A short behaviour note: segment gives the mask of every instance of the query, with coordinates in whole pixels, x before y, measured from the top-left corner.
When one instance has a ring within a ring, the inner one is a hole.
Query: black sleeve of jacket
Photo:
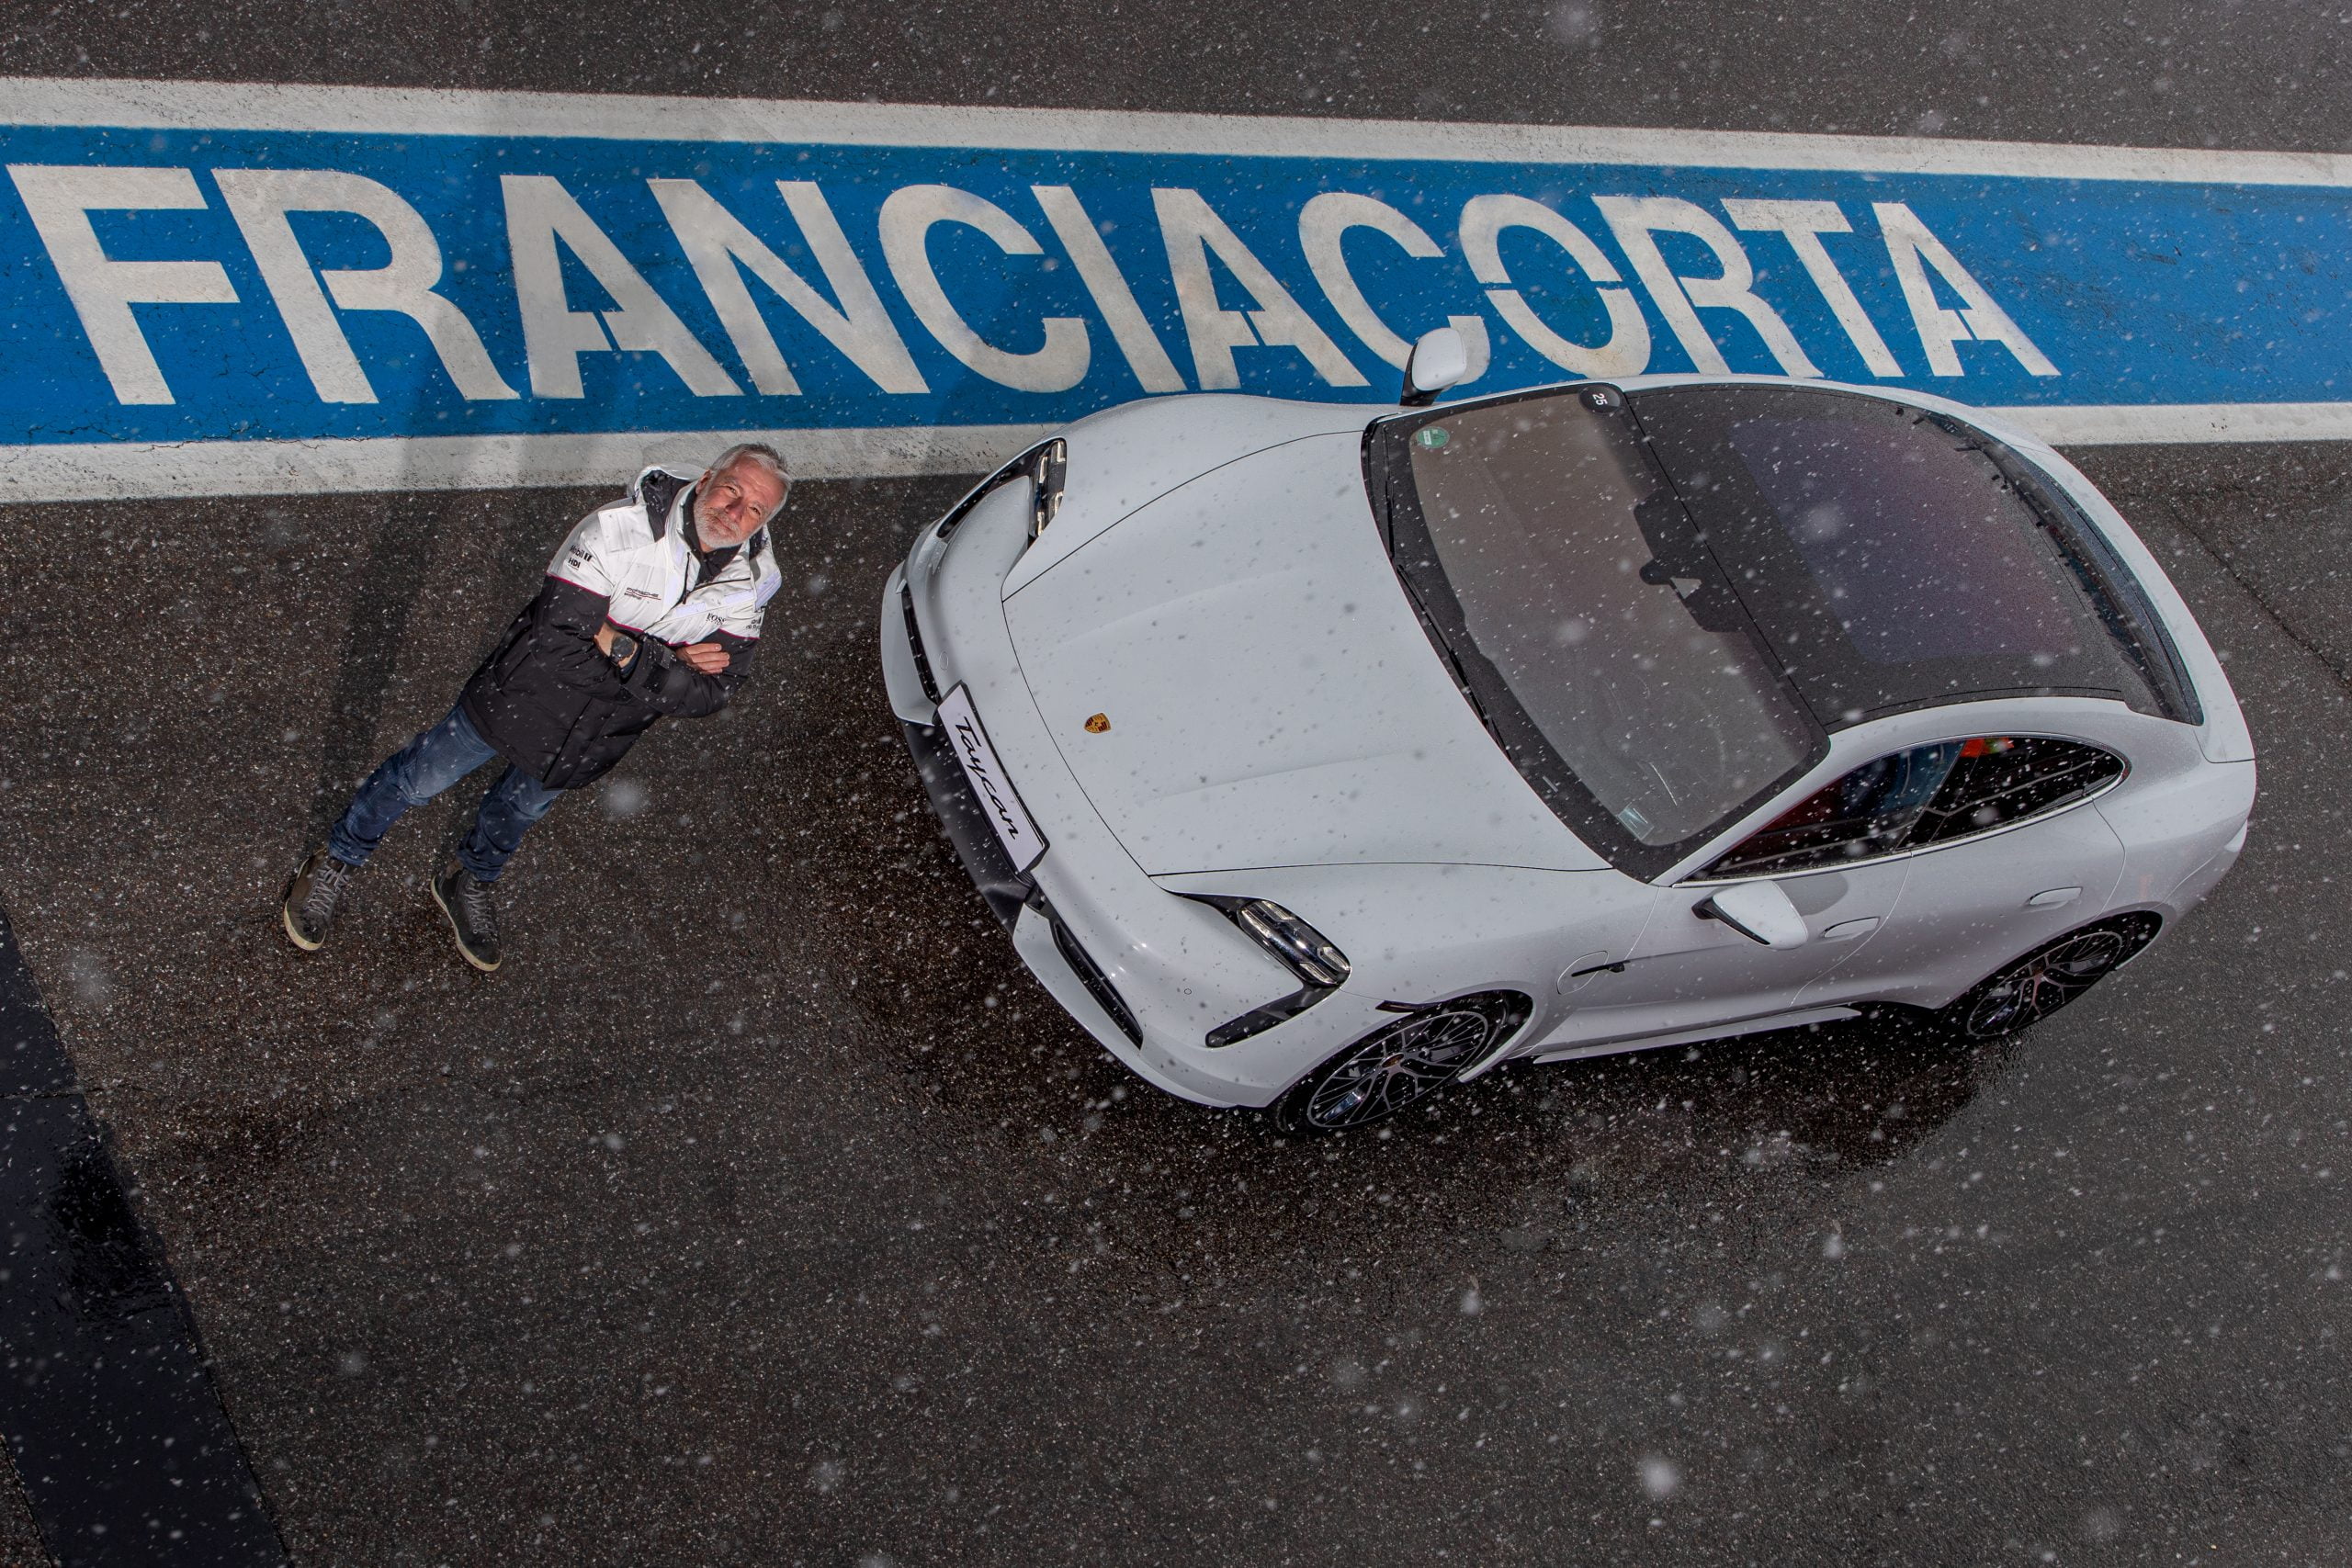
[[[665,715],[685,717],[707,716],[724,707],[749,674],[757,640],[719,630],[709,639],[718,644],[730,659],[728,667],[717,676],[703,674],[683,660],[670,647],[651,638],[639,638],[639,650],[622,683],[628,693]]]
[[[569,581],[550,576],[545,580],[532,616],[537,635],[533,640],[532,656],[562,686],[614,701],[621,700],[625,690],[621,674],[605,654],[596,647],[595,637],[607,620],[609,600]]]

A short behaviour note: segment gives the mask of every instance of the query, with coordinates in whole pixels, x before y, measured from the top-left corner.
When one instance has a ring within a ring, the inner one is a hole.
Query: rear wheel
[[[2142,914],[2122,917],[2084,928],[2049,942],[1996,971],[1945,1010],[1944,1018],[1964,1038],[1983,1040],[2003,1037],[2033,1025],[2069,1003],[2145,946],[2154,936],[2159,926],[2155,916]]]
[[[1435,1004],[1389,1024],[1340,1053],[1296,1085],[1270,1109],[1275,1122],[1286,1134],[1307,1135],[1340,1132],[1369,1125],[1429,1099],[1481,1058],[1528,1016],[1526,1000],[1511,993],[1486,993]]]

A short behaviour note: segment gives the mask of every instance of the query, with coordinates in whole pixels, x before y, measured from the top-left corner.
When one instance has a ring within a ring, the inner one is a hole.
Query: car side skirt
[[[1587,1058],[1724,1039],[1852,1019],[1861,1015],[1859,1008],[1840,1005],[1807,1009],[1659,1034],[1591,1043],[1580,1043],[1536,1053],[1531,1059],[1539,1064]]]

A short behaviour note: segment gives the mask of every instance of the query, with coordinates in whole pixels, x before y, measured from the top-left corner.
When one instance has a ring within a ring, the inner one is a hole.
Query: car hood
[[[1430,862],[1589,870],[1604,865],[1541,802],[1494,743],[1424,634],[1386,557],[1365,492],[1357,432],[1296,439],[1230,462],[1152,500],[1010,593],[1004,609],[1023,672],[1064,759],[1099,813],[1139,864],[1152,874],[1279,865]]]

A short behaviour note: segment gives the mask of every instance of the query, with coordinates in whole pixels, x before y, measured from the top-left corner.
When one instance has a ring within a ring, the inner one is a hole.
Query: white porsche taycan
[[[1511,1057],[1545,1061],[1737,1035],[1901,1006],[1990,1036],[2041,1018],[2134,954],[2215,885],[2242,850],[2256,784],[2251,739],[2219,660],[2150,552],[2085,478],[2041,441],[1942,400],[1786,380],[1647,377],[1389,410],[1207,395],[1133,403],[1084,420],[1013,462],[922,533],[884,592],[882,644],[889,696],[942,822],[1022,959],[1079,1023],[1144,1079],[1195,1101],[1266,1107],[1299,1132],[1361,1126]]]

